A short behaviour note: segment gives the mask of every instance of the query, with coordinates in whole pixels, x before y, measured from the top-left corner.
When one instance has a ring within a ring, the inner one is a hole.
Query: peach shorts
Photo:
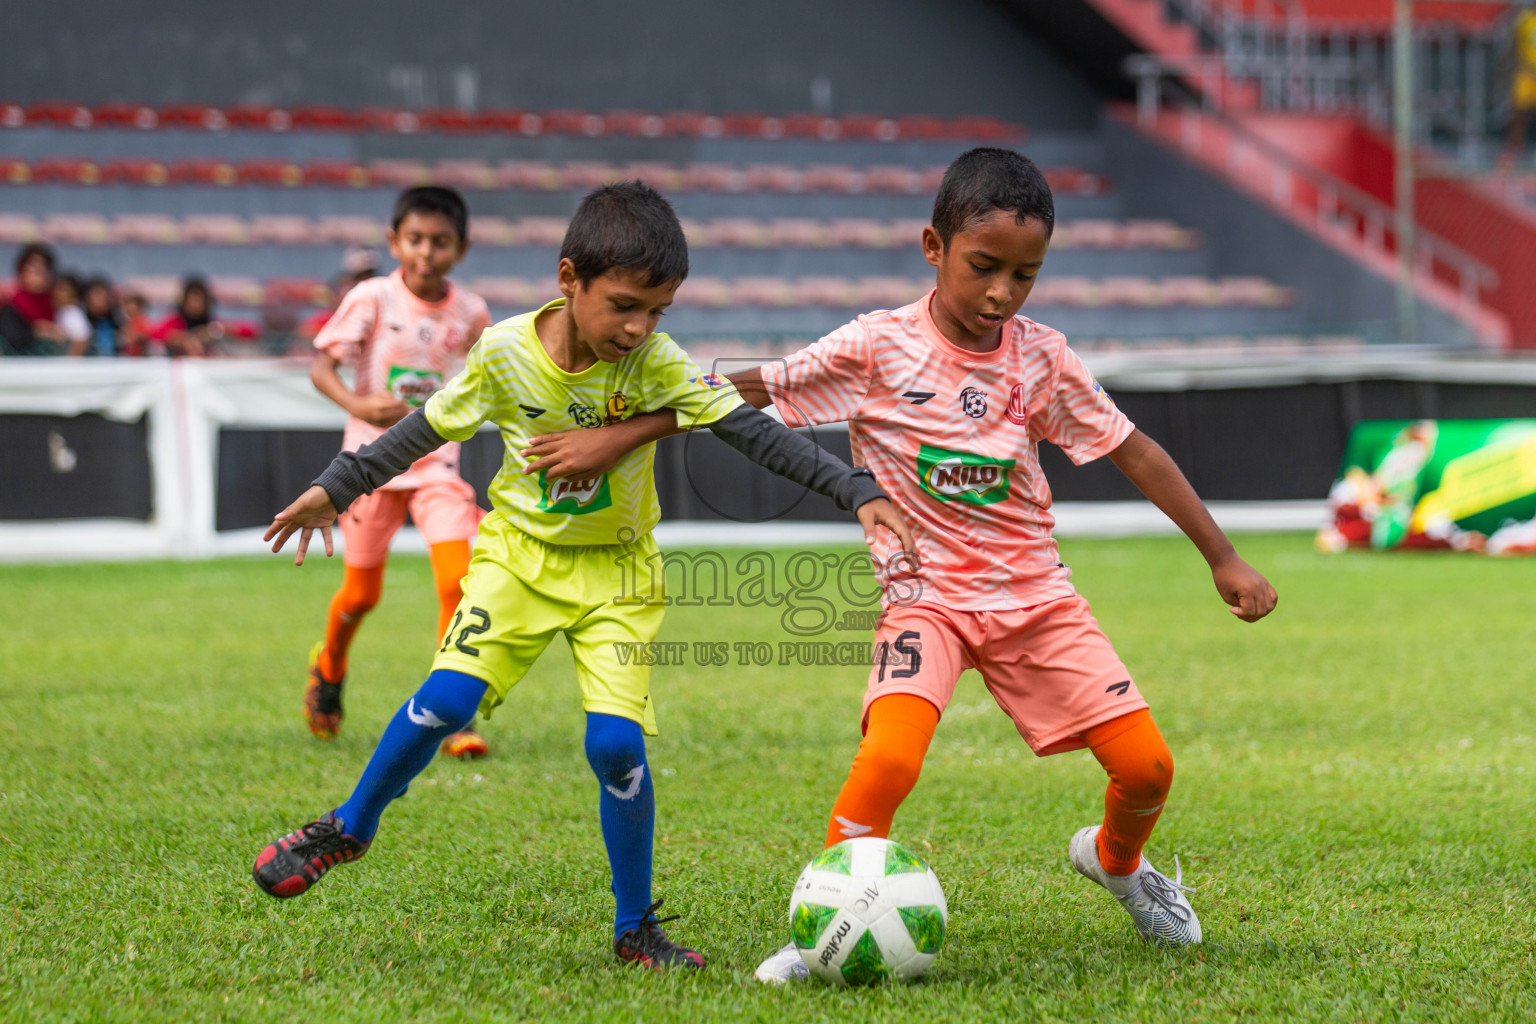
[[[1092,614],[1087,601],[1077,594],[1023,609],[967,612],[922,603],[887,610],[875,630],[873,663],[863,707],[866,720],[870,703],[882,696],[899,693],[922,696],[942,712],[952,698],[960,672],[975,667],[999,706],[1011,717],[1018,731],[1037,755],[1044,756],[1085,747],[1083,732],[1088,728],[1148,706]]]
[[[356,499],[338,519],[345,543],[344,563],[355,568],[372,568],[386,561],[391,540],[404,522],[407,511],[428,545],[473,538],[484,514],[477,504],[474,488],[461,478],[434,481],[417,488],[393,490],[382,489]]]

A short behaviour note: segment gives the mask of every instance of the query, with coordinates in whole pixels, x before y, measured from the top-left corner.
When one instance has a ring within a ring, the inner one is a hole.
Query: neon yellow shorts
[[[640,724],[647,735],[657,735],[649,689],[650,667],[638,653],[656,638],[665,612],[659,588],[642,601],[632,593],[637,573],[649,588],[648,559],[658,551],[651,533],[629,545],[585,546],[551,545],[512,526],[495,510],[481,522],[470,567],[462,585],[463,596],[431,667],[468,673],[489,685],[479,710],[487,717],[507,696],[558,633],[564,633],[571,647],[584,710],[627,718]]]

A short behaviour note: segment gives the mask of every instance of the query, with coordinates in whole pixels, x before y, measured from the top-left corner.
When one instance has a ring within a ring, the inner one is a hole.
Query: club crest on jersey
[[[959,394],[962,409],[967,416],[973,418],[979,418],[985,415],[988,407],[986,393],[975,387],[967,387]]]
[[[414,407],[422,406],[442,385],[443,379],[442,373],[395,366],[389,366],[387,378],[387,389],[397,399]]]
[[[603,426],[603,418],[599,416],[592,405],[573,401],[568,407],[567,412],[579,428],[597,428]]]
[[[719,375],[713,373],[705,374],[689,379],[689,383],[695,383],[712,388],[717,388],[726,386],[729,382]]]
[[[542,493],[538,507],[541,511],[557,514],[581,515],[611,507],[611,495],[607,473],[589,480],[578,481],[561,478],[548,479],[542,470],[538,478]]]
[[[1023,383],[1012,386],[1008,404],[1005,410],[1005,417],[1012,423],[1022,426],[1027,425],[1028,419],[1028,392],[1026,387]]]
[[[608,400],[605,407],[604,425],[609,425],[620,422],[624,419],[629,407],[627,398],[622,391],[615,391]]]
[[[1015,467],[1015,459],[996,459],[971,453],[954,451],[924,444],[920,448],[917,458],[917,472],[921,489],[939,501],[956,501],[974,505],[987,505],[1006,500],[1009,494],[1010,472]]]

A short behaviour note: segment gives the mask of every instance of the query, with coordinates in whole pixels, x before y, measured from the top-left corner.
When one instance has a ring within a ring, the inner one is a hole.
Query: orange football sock
[[[1096,841],[1099,859],[1104,869],[1112,875],[1128,875],[1139,866],[1141,851],[1159,818],[1171,786],[1173,770],[1172,756],[1148,709],[1143,708],[1086,730],[1085,742],[1110,776],[1105,795],[1105,817]]]
[[[327,680],[339,680],[347,673],[347,658],[349,647],[364,616],[377,605],[382,592],[384,564],[372,567],[360,568],[349,565],[344,566],[344,579],[341,587],[332,598],[329,608],[324,647],[317,664],[322,674]]]
[[[440,641],[449,627],[454,613],[462,597],[461,583],[468,569],[471,553],[469,540],[440,542],[429,546],[429,554],[436,589],[439,599],[439,625],[437,635]]]
[[[870,705],[866,731],[845,783],[835,803],[826,838],[826,846],[860,836],[887,837],[896,811],[914,787],[940,716],[937,708],[925,698],[909,694],[892,694],[878,698]]]

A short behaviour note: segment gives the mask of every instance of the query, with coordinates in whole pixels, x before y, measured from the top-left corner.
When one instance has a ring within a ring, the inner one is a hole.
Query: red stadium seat
[[[161,161],[150,159],[119,159],[108,161],[102,168],[102,182],[110,184],[124,184],[154,186],[162,186],[168,182],[170,175],[168,166]]]
[[[891,242],[892,246],[899,248],[905,247],[918,248],[921,244],[923,229],[929,226],[929,219],[897,219],[890,222]]]
[[[725,134],[725,124],[719,116],[695,111],[674,111],[663,115],[663,131],[665,135],[683,137],[717,138]]]
[[[0,244],[15,245],[38,241],[41,237],[37,220],[29,214],[9,213],[0,213]]]
[[[900,194],[919,194],[923,192],[923,177],[920,169],[901,165],[874,165],[864,169],[864,189],[869,192]]]
[[[909,116],[897,119],[898,137],[903,140],[931,141],[948,139],[948,124],[943,118],[928,116]]]
[[[708,221],[707,232],[710,244],[716,247],[745,248],[762,248],[768,244],[768,234],[764,222],[751,218],[716,218]]]
[[[1106,249],[1123,247],[1125,243],[1125,233],[1121,224],[1117,221],[1105,219],[1077,219],[1064,224],[1066,238],[1062,240],[1065,247]]]
[[[708,227],[703,221],[684,216],[679,218],[679,222],[689,246],[694,248],[707,247],[711,244]]]
[[[259,104],[249,104],[228,108],[225,112],[230,128],[283,132],[294,127],[292,112],[272,105]]]
[[[606,127],[602,116],[590,112],[565,109],[557,109],[544,112],[543,117],[544,131],[550,134],[596,137],[604,134]]]
[[[854,284],[858,294],[857,308],[874,309],[878,308],[895,309],[915,301],[928,292],[932,286],[930,282],[900,277],[869,277],[858,279]]]
[[[466,289],[484,299],[490,306],[519,306],[532,305],[533,283],[523,278],[507,276],[490,276],[471,279],[465,282]]]
[[[326,215],[319,218],[315,232],[315,240],[323,243],[370,246],[383,245],[386,240],[386,224],[372,217],[360,215]]]
[[[546,161],[522,160],[509,160],[500,162],[496,167],[496,177],[497,187],[549,191],[559,190],[562,186],[562,175],[560,169]]]
[[[464,134],[483,130],[481,121],[477,113],[455,108],[427,108],[418,113],[420,130],[426,132],[449,133]]]
[[[26,123],[26,114],[24,108],[17,104],[0,101],[0,127],[7,128],[16,128],[23,127]]]
[[[777,139],[785,137],[785,125],[783,119],[762,114],[750,113],[726,114],[721,118],[723,135],[734,137]]]
[[[919,191],[923,194],[932,194],[937,192],[942,182],[946,167],[934,166],[922,169],[922,185]]]
[[[1020,126],[1004,122],[994,117],[959,117],[949,123],[949,138],[991,142],[1016,142],[1022,140],[1025,134]]]
[[[885,142],[894,141],[900,136],[900,128],[898,122],[891,118],[875,115],[854,115],[845,115],[841,120],[842,137],[853,139],[865,139]]]
[[[792,307],[796,300],[796,289],[788,279],[768,276],[746,276],[737,278],[731,284],[733,305],[768,307]]]
[[[746,189],[746,175],[741,169],[732,165],[715,163],[690,163],[684,167],[682,174],[682,189],[688,191],[727,192],[740,192]]]
[[[496,187],[497,173],[487,161],[468,159],[440,160],[432,168],[432,179],[435,183],[453,188],[486,190]]]
[[[252,242],[278,244],[312,244],[320,238],[316,225],[306,217],[295,215],[278,215],[264,214],[252,217],[250,223],[250,238]]]
[[[1164,301],[1166,305],[1200,307],[1216,305],[1221,303],[1220,290],[1213,281],[1202,276],[1173,276],[1164,278],[1160,281]]]
[[[317,160],[306,164],[304,168],[304,180],[308,185],[319,186],[361,188],[368,187],[373,184],[373,175],[367,167],[351,161],[341,160]]]
[[[91,108],[79,104],[63,102],[43,102],[29,105],[25,111],[26,123],[37,126],[83,129],[92,127],[94,120]]]
[[[99,103],[93,110],[93,121],[96,126],[114,128],[126,128],[142,130],[150,130],[159,126],[159,116],[153,107],[141,104],[121,103]]]
[[[167,275],[136,275],[123,278],[120,289],[124,293],[136,293],[142,296],[148,304],[159,306],[171,305],[178,301],[181,293],[181,282],[178,277]]]
[[[237,181],[242,184],[278,187],[296,187],[302,185],[305,179],[303,168],[299,164],[284,160],[259,159],[242,161],[236,168]]]
[[[75,244],[101,244],[110,241],[110,226],[105,217],[99,214],[52,214],[43,218],[39,228],[39,233],[43,240],[54,243]]]
[[[1098,288],[1091,279],[1072,276],[1055,276],[1046,273],[1040,277],[1031,294],[1031,301],[1037,305],[1056,305],[1074,307],[1094,307],[1100,304]]]
[[[834,141],[842,136],[842,125],[839,119],[819,114],[805,113],[792,113],[782,117],[784,137],[818,139],[824,141]]]
[[[169,175],[171,183],[224,186],[230,186],[236,184],[238,177],[236,166],[226,161],[205,159],[178,160],[171,164]]]
[[[831,244],[838,247],[875,248],[890,248],[892,241],[889,224],[885,221],[870,219],[838,219],[832,221],[830,226]]]
[[[180,244],[183,239],[182,226],[175,218],[161,214],[123,214],[115,217],[110,227],[110,240],[119,243],[154,244]]]
[[[224,214],[188,215],[183,218],[181,227],[183,240],[187,243],[200,243],[230,245],[244,245],[250,240],[250,227],[242,217]]]
[[[420,118],[416,113],[398,108],[388,107],[365,107],[355,113],[356,130],[398,134],[412,134],[420,131]]]
[[[101,167],[93,161],[75,158],[52,158],[37,160],[31,166],[31,180],[40,183],[72,184],[79,185],[95,185],[101,181]]]
[[[1161,305],[1163,300],[1162,290],[1157,283],[1148,278],[1139,276],[1110,276],[1102,279],[1099,284],[1101,299],[1105,305],[1117,305],[1137,307],[1151,307]]]
[[[665,130],[665,119],[659,114],[628,110],[613,110],[603,115],[603,133],[612,136],[621,136],[641,138],[656,138],[662,136]]]
[[[748,191],[764,191],[790,193],[798,193],[804,191],[804,174],[799,168],[784,164],[751,164],[746,167],[743,176],[744,189]]]
[[[851,308],[857,306],[863,294],[858,284],[846,278],[831,276],[803,277],[793,284],[796,304],[816,307]]]
[[[831,233],[827,224],[821,220],[806,218],[780,218],[769,221],[766,226],[766,244],[773,247],[802,248],[822,248],[831,244]]]
[[[486,215],[475,215],[470,218],[468,231],[470,238],[476,246],[505,247],[517,245],[517,225],[505,217]],[[382,232],[383,224],[378,225]]]
[[[32,168],[25,160],[17,158],[0,155],[0,184],[17,185],[25,184],[31,181],[33,176]]]
[[[559,246],[563,240],[568,222],[564,218],[544,217],[523,217],[516,222],[516,237],[518,245],[536,247],[550,247]]]
[[[543,133],[543,119],[537,114],[518,109],[495,109],[479,112],[478,119],[480,130],[491,133],[537,136]]]
[[[204,104],[172,104],[161,107],[158,112],[159,126],[165,128],[216,131],[225,130],[228,126],[227,117],[220,108]]]
[[[1291,290],[1277,285],[1263,278],[1246,276],[1220,277],[1217,282],[1221,304],[1225,305],[1264,308],[1287,305],[1294,299]]]
[[[293,278],[271,278],[265,282],[265,300],[269,303],[276,305],[324,306],[329,298],[329,288],[322,279],[295,277]]]
[[[1199,233],[1183,228],[1168,220],[1144,220],[1127,220],[1124,225],[1124,245],[1128,248],[1146,248],[1172,250],[1193,248],[1199,244]]]
[[[732,290],[730,285],[720,278],[704,276],[690,276],[677,290],[676,299],[679,305],[712,308],[726,307],[732,304]]]
[[[367,125],[362,112],[331,105],[311,105],[296,106],[290,112],[292,127],[299,130],[348,132],[359,130]]]

